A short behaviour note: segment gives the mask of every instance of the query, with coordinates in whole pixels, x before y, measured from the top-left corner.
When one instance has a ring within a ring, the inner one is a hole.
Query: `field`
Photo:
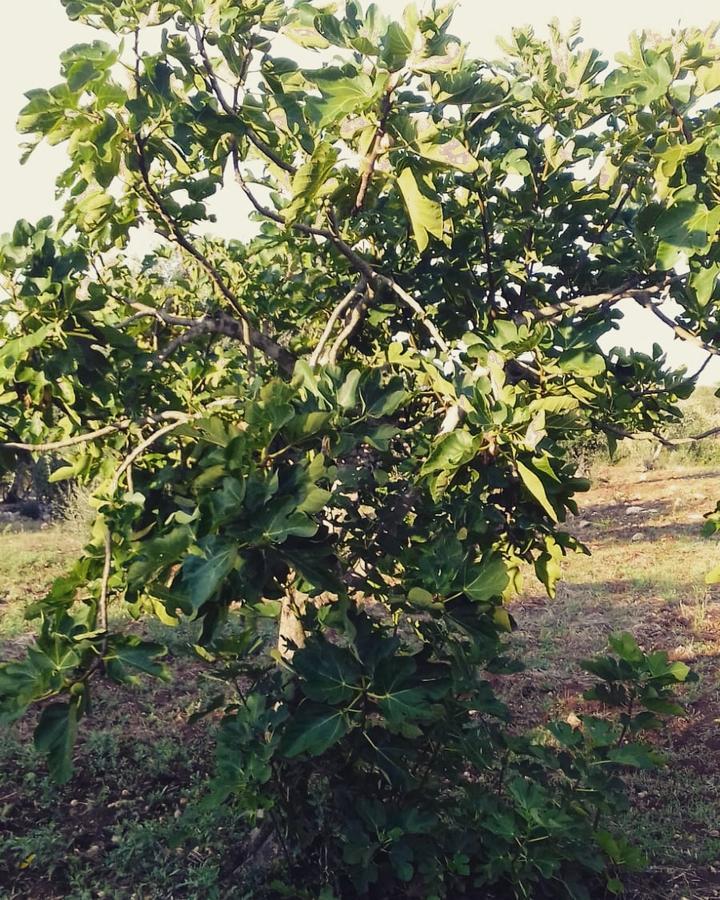
[[[625,820],[617,824],[643,848],[650,860],[646,873],[627,879],[628,897],[700,900],[720,897],[720,594],[705,586],[704,573],[718,563],[718,541],[701,537],[702,513],[713,508],[720,493],[720,467],[670,465],[648,471],[633,457],[617,467],[602,466],[595,474],[595,484],[569,528],[592,549],[592,557],[579,554],[565,561],[565,579],[553,602],[530,582],[511,610],[519,625],[512,642],[527,661],[526,671],[509,679],[503,688],[522,722],[541,722],[549,716],[568,717],[583,706],[582,691],[588,683],[577,662],[604,648],[609,632],[631,630],[644,648],[663,648],[695,667],[702,679],[687,692],[688,714],[659,739],[670,765],[656,774],[636,776],[631,783],[632,807]],[[208,805],[203,780],[212,767],[212,720],[189,724],[189,715],[198,708],[198,696],[207,698],[218,692],[189,649],[189,632],[165,630],[152,634],[170,645],[177,686],[147,681],[130,693],[105,685],[81,734],[76,778],[61,789],[50,784],[31,746],[32,721],[23,721],[0,739],[0,895],[5,898],[88,898],[253,897],[252,887],[239,894],[229,876],[245,835],[239,810]],[[78,527],[59,526],[0,534],[0,657],[16,656],[29,639],[23,609],[77,553],[83,539]]]

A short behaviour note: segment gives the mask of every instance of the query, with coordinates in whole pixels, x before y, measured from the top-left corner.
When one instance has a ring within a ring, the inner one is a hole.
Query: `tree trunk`
[[[282,602],[278,638],[278,650],[282,657],[288,660],[292,659],[295,649],[305,647],[305,634],[302,622],[302,616],[304,612],[307,597],[291,587]]]
[[[12,483],[3,501],[10,504],[23,502],[28,499],[33,487],[33,475],[31,465],[23,460],[17,463]]]

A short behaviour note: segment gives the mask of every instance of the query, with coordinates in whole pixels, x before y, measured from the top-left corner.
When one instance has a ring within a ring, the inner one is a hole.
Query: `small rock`
[[[645,512],[645,508],[638,506],[628,506],[625,511],[626,515],[637,515],[641,514]]]
[[[642,542],[645,538],[644,534],[641,532],[637,532],[633,534],[631,538],[631,542],[635,543]]]

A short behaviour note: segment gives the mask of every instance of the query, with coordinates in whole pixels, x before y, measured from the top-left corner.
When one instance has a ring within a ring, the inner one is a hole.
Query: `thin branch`
[[[115,295],[117,300],[138,311],[115,325],[118,329],[122,329],[133,322],[143,318],[153,318],[163,324],[190,327],[198,323],[201,319],[174,315],[162,310],[134,301],[128,301]]]
[[[107,634],[108,626],[108,620],[107,607],[109,580],[111,572],[112,550],[112,536],[109,528],[106,522],[104,540],[104,564],[101,582],[101,587],[97,615],[97,624],[100,631]]]
[[[639,290],[633,287],[638,281],[634,280],[625,283],[611,291],[591,295],[581,296],[541,307],[534,311],[526,311],[517,315],[514,320],[520,325],[526,322],[528,316],[536,320],[544,321],[559,318],[568,313],[575,315],[591,310],[606,304],[613,304],[623,299],[640,295],[647,297],[651,294],[656,294],[665,288],[665,284]]]
[[[327,361],[332,364],[336,363],[338,354],[341,348],[354,332],[360,323],[371,300],[372,294],[370,289],[366,288],[365,292],[360,295],[350,314],[346,323],[334,343],[327,357]]]
[[[611,424],[592,419],[591,423],[603,431],[624,439],[657,441],[665,447],[672,449],[684,445],[689,444],[720,435],[720,426],[712,428],[698,434],[680,438],[667,438],[654,432],[633,432]]]
[[[236,311],[243,323],[244,337],[250,355],[250,347],[255,347],[275,362],[286,374],[291,374],[294,369],[295,359],[291,353],[267,335],[261,332],[250,323],[238,298],[229,287],[217,269],[208,258],[195,247],[164,208],[164,204],[152,184],[144,152],[144,143],[140,135],[135,135],[139,168],[144,186],[151,200],[175,241],[207,271],[222,295]]]
[[[43,443],[31,443],[9,442],[0,443],[0,448],[7,449],[13,449],[41,453],[56,451],[89,442],[129,428],[133,425],[142,426],[148,424],[153,424],[165,420],[179,420],[184,418],[186,414],[175,411],[166,411],[144,418],[135,420],[128,418],[90,432],[55,441]]]
[[[118,423],[104,427],[88,433],[52,442],[40,443],[4,442],[0,444],[1,448],[43,453],[59,450],[91,441],[109,435],[127,428],[132,424],[132,420],[126,419]]]
[[[236,180],[258,213],[285,227],[291,227],[302,233],[321,237],[333,243],[367,281],[370,286],[390,288],[417,316],[440,349],[447,352],[448,346],[435,325],[427,316],[420,303],[391,278],[379,274],[351,247],[339,236],[335,222],[335,230],[321,229],[298,223],[287,224],[282,215],[263,206],[252,193],[239,168],[237,153],[233,153],[233,158]]]
[[[361,165],[362,174],[360,184],[354,205],[350,216],[355,216],[362,209],[378,159],[382,149],[383,140],[387,131],[387,123],[392,107],[392,95],[398,85],[399,74],[390,78],[381,102],[379,122],[367,153]]]
[[[677,337],[694,344],[710,354],[716,356],[720,356],[720,348],[707,343],[700,335],[681,325],[661,310],[657,304],[653,302],[651,297],[634,296],[634,299],[643,306],[651,311],[658,319],[671,328]]]
[[[683,116],[677,107],[668,89],[666,93],[666,97],[670,106],[671,111],[676,118],[681,131],[685,140],[689,145],[693,140],[693,135]]]
[[[176,420],[158,429],[142,442],[127,456],[116,470],[110,484],[110,495],[114,494],[122,476],[133,464],[138,457],[150,446],[166,434],[174,430],[180,426],[205,415],[209,409],[231,406],[237,402],[237,398],[229,397],[222,397],[208,404],[206,409],[191,413],[175,413]]]
[[[639,179],[639,175],[635,175],[630,180],[623,195],[608,217],[597,235],[596,239],[599,240],[603,237],[609,228],[614,224],[628,200],[630,199],[633,190]]]
[[[318,365],[324,349],[329,340],[335,325],[339,319],[349,306],[357,294],[363,293],[366,288],[366,284],[365,280],[361,278],[358,282],[333,309],[331,314],[316,347],[311,356],[309,363],[313,368]]]
[[[166,434],[174,430],[191,419],[191,416],[186,416],[182,419],[165,425],[158,429],[134,448],[117,469],[110,484],[110,494],[114,495],[123,474],[146,449]]]
[[[491,237],[487,209],[487,205],[481,192],[478,188],[478,194],[480,201],[481,222],[483,234],[485,263],[488,275],[488,301],[493,309],[495,308],[496,285],[492,265],[491,242]]]
[[[396,294],[416,315],[425,328],[431,336],[436,344],[443,352],[447,352],[449,348],[447,344],[432,320],[428,318],[427,314],[419,302],[392,279],[385,276],[377,275],[376,279],[380,284],[388,288]]]
[[[366,261],[335,233],[329,229],[312,227],[300,222],[288,224],[282,215],[262,205],[253,194],[239,170],[236,157],[235,162],[235,178],[257,212],[264,217],[286,228],[290,227],[294,230],[305,235],[318,237],[333,243],[338,249],[368,281],[374,281],[375,273]]]
[[[204,37],[199,26],[195,22],[194,27],[195,39],[214,93],[224,112],[228,115],[237,118],[237,111],[227,101],[223,94],[206,48]],[[259,151],[281,169],[290,174],[295,174],[296,168],[291,164],[287,162],[266,143],[249,124],[243,121],[242,125],[248,138]]]
[[[652,388],[644,390],[630,391],[635,396],[640,397],[653,395],[668,394],[676,393],[679,388],[694,384],[707,367],[710,362],[715,358],[711,352],[698,369],[691,375],[684,378],[677,384],[661,388]]]
[[[222,312],[214,316],[208,316],[201,319],[192,320],[192,324],[186,332],[173,339],[162,351],[153,363],[160,364],[167,360],[178,348],[187,344],[206,334],[222,335],[244,342],[242,323]]]

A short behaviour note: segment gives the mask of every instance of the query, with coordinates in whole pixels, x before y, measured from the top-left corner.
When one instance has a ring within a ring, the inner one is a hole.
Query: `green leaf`
[[[4,380],[14,372],[17,365],[24,362],[28,352],[44,343],[51,331],[51,325],[47,324],[27,335],[7,341],[0,346],[0,381]]]
[[[411,167],[406,167],[399,176],[397,180],[411,223],[415,239],[420,253],[427,248],[430,234],[441,240],[443,234],[443,216],[442,207],[429,176],[424,176],[418,181]]]
[[[522,462],[518,461],[517,464],[519,474],[524,484],[527,489],[549,515],[553,521],[558,522],[558,517],[557,513],[549,500],[542,482],[538,475]]]
[[[608,750],[607,758],[613,762],[626,766],[642,769],[651,769],[657,767],[657,757],[649,751],[646,747],[636,744],[628,744]]]
[[[412,49],[412,40],[399,23],[391,22],[382,41],[382,47],[381,60],[387,67],[389,71],[396,71],[404,66]]]
[[[106,660],[116,660],[120,663],[147,674],[168,680],[169,674],[166,666],[158,660],[167,654],[167,648],[161,644],[144,641],[133,635],[126,635],[119,637],[113,637],[105,656]]]
[[[111,195],[102,190],[91,190],[75,203],[73,215],[79,230],[86,232],[91,232],[99,228],[106,220],[110,214],[114,205],[113,199]]]
[[[72,777],[72,754],[77,733],[80,698],[74,699],[69,703],[54,703],[44,708],[34,734],[35,747],[39,751],[47,754],[50,774],[54,781],[60,784],[66,783]]]
[[[348,410],[354,408],[357,403],[358,390],[361,374],[360,369],[352,369],[347,375],[337,394],[338,403],[343,410]]]
[[[345,735],[348,731],[348,724],[343,712],[330,707],[309,703],[303,703],[300,708],[289,721],[285,729],[280,747],[281,752],[287,757],[293,757],[303,753],[315,756],[322,754]]]
[[[662,715],[673,716],[683,716],[686,712],[682,705],[674,701],[660,698],[645,698],[640,701],[644,707],[652,712]]]
[[[452,137],[445,140],[429,142],[417,141],[418,150],[421,156],[445,166],[467,173],[472,173],[478,169],[479,164],[464,144],[456,138]]]
[[[626,632],[611,635],[608,639],[608,643],[613,652],[623,660],[629,663],[633,664],[642,662],[644,655],[632,634]]]
[[[428,458],[423,465],[420,473],[422,477],[439,471],[452,472],[471,460],[476,454],[475,441],[473,437],[468,431],[456,430],[445,435],[440,436]]]
[[[348,649],[328,643],[316,641],[297,651],[292,659],[292,667],[302,678],[301,689],[309,699],[336,705],[349,703],[359,690],[360,667]]]
[[[465,594],[475,602],[482,603],[501,596],[510,583],[510,579],[503,559],[499,554],[493,553],[481,562],[480,566],[474,567],[467,574],[472,576],[472,580],[466,583],[463,589]]]
[[[690,285],[695,294],[697,301],[700,306],[705,307],[711,300],[720,270],[720,263],[713,263],[707,267],[701,268],[692,274],[690,278]]]
[[[401,725],[414,720],[423,720],[432,715],[432,702],[444,695],[449,687],[449,682],[433,673],[429,677],[419,669],[414,657],[393,655],[382,660],[377,666],[369,694],[388,721],[394,725]]]
[[[282,32],[301,47],[311,49],[325,49],[329,47],[329,41],[319,33],[314,24],[317,16],[317,11],[308,1],[298,4],[297,9],[293,10],[282,28]]]
[[[362,73],[352,77],[344,77],[320,82],[318,86],[323,96],[323,100],[316,103],[320,113],[320,127],[324,127],[334,123],[348,114],[364,111],[378,96],[377,88],[368,75]]]
[[[320,142],[315,148],[310,158],[299,167],[293,178],[292,187],[293,198],[290,204],[284,211],[285,220],[289,225],[295,223],[307,210],[312,203],[325,188],[337,162],[338,152],[336,148],[325,142]]]
[[[720,206],[715,206],[711,211],[704,204],[691,201],[681,201],[676,203],[660,216],[655,225],[655,232],[660,240],[657,252],[657,266],[666,270],[675,267],[683,252],[691,256],[705,251],[710,241],[716,234],[720,225]]]
[[[659,56],[651,65],[644,64],[632,69],[619,69],[615,71],[606,79],[601,92],[604,97],[621,97],[630,93],[639,105],[646,105],[663,98],[673,82],[673,74],[667,61],[663,56]]]
[[[572,349],[563,352],[558,359],[558,364],[563,371],[581,377],[595,377],[604,373],[606,368],[605,360],[602,355],[583,349]]]
[[[188,555],[182,564],[181,593],[177,600],[187,599],[193,612],[197,612],[216,592],[236,564],[238,557],[238,551],[236,541],[213,536],[205,541],[202,547],[202,555]]]
[[[554,599],[556,592],[556,585],[562,574],[561,563],[563,556],[563,551],[562,547],[552,536],[548,536],[545,540],[545,549],[537,559],[535,563],[535,571],[538,578],[544,585],[550,597]]]
[[[167,533],[140,543],[137,556],[131,563],[128,570],[128,581],[134,585],[141,585],[151,580],[182,558],[193,541],[192,531],[185,525],[177,526]]]

